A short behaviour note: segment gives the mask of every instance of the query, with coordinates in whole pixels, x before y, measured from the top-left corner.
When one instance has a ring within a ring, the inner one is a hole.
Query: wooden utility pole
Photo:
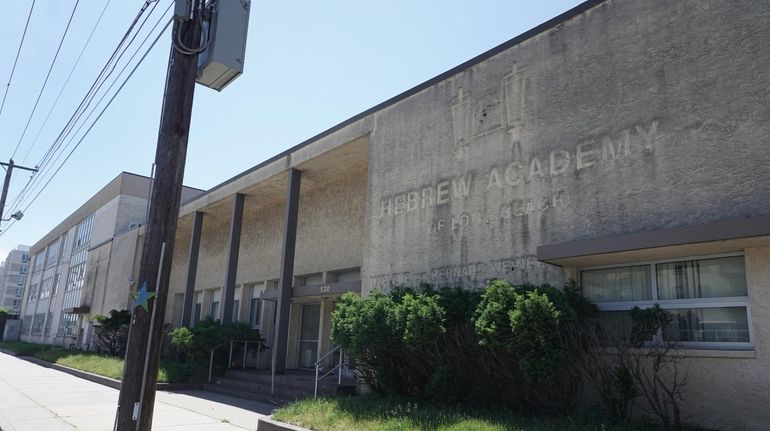
[[[192,0],[193,12],[191,20],[174,19],[172,41],[155,161],[156,167],[156,176],[151,196],[148,218],[145,227],[143,247],[137,286],[146,286],[148,292],[155,292],[155,296],[149,300],[147,310],[140,307],[134,308],[116,419],[116,427],[118,431],[151,430],[159,363],[162,345],[164,319],[177,221],[180,203],[197,67],[197,53],[177,46],[177,34],[185,47],[198,47],[201,39],[201,14],[202,0]]]
[[[5,205],[10,182],[14,168],[36,172],[39,170],[36,168],[30,168],[22,166],[16,165],[11,158],[8,163],[0,163],[1,166],[6,166],[6,173],[3,185],[2,193],[0,196],[0,219],[2,219],[4,212]]]

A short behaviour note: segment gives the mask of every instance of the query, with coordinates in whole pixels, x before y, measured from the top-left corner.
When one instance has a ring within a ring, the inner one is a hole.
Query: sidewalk
[[[67,430],[112,431],[118,397],[118,391],[109,387],[78,378],[62,372],[40,366],[0,352],[0,431],[51,431]],[[153,420],[153,431],[185,430],[238,431],[255,429],[258,418],[269,414],[274,409],[271,405],[200,391],[173,392],[157,391]]]

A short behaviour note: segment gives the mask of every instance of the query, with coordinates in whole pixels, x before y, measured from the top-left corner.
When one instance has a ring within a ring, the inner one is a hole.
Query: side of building
[[[4,262],[0,266],[0,306],[9,310],[10,314],[17,315],[20,313],[24,287],[28,271],[29,256],[30,246],[20,245],[10,251]]]
[[[107,315],[111,309],[128,309],[136,258],[140,252],[139,231],[146,218],[147,207],[151,184],[151,178],[124,172],[119,175],[39,241],[30,248],[31,264],[21,316],[22,320],[21,340],[31,342],[89,349],[93,325],[92,318],[97,315]],[[184,199],[198,194],[200,190],[185,188]]]
[[[770,318],[770,206],[770,154],[766,149],[770,133],[770,58],[766,54],[770,31],[770,5],[747,1],[725,3],[611,0],[588,2],[436,78],[363,113],[235,177],[181,207],[165,323],[189,326],[206,314],[226,322],[239,318],[261,329],[273,357],[253,358],[253,364],[276,369],[308,368],[331,348],[329,315],[340,293],[426,284],[482,288],[489,278],[559,285],[575,279],[608,318],[622,317],[631,307],[659,303],[676,317],[663,336],[679,343],[688,358],[690,373],[685,415],[706,427],[764,429],[769,425],[770,333],[761,323]]]

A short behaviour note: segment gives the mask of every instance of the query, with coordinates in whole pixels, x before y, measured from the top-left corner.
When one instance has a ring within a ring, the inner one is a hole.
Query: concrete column
[[[181,325],[187,327],[191,327],[191,316],[192,312],[195,286],[197,271],[198,258],[204,213],[200,212],[195,212],[193,220],[189,256],[188,262],[187,281],[185,289],[182,310],[182,318]]]
[[[229,242],[227,268],[225,279],[225,284],[223,290],[221,324],[231,323],[235,285],[239,255],[242,221],[245,195],[236,192],[233,198],[233,206]]]
[[[293,276],[298,212],[301,175],[301,171],[292,168],[288,175],[288,184],[284,220],[284,230],[281,260],[281,268],[279,278],[279,297],[277,309],[276,334],[273,352],[273,361],[276,374],[285,374],[289,326],[289,318]]]

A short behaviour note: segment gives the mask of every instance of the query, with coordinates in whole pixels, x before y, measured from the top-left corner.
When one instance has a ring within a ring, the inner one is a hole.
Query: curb
[[[16,352],[9,350],[1,348],[0,349],[0,353],[3,353],[12,356],[17,357],[19,356]]]
[[[263,417],[258,419],[256,431],[312,431],[309,429],[290,424],[282,422],[272,419],[272,415],[268,417]]]
[[[70,374],[74,376],[100,384],[120,390],[121,385],[121,381],[96,374],[64,366],[29,356],[18,356],[19,358],[41,366]],[[204,384],[196,383],[157,383],[156,389],[166,391],[202,390]]]

